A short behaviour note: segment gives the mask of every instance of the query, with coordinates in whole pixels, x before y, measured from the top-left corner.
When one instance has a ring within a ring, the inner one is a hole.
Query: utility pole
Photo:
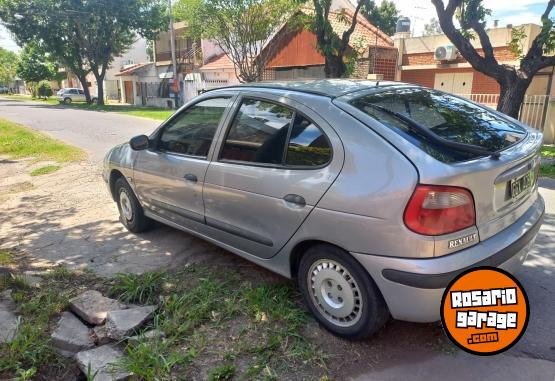
[[[174,92],[174,105],[177,110],[179,106],[178,96],[179,97],[178,93],[180,89],[179,83],[177,75],[177,63],[176,56],[175,37],[173,21],[171,0],[168,0],[169,18],[170,39],[171,53],[172,62],[173,70]]]

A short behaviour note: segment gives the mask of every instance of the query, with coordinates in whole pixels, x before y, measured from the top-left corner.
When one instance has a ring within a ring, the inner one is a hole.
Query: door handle
[[[287,202],[293,203],[298,205],[300,206],[304,206],[306,205],[306,201],[305,200],[302,196],[294,194],[289,194],[283,197],[283,199]]]
[[[185,180],[189,181],[194,182],[196,183],[198,180],[197,176],[193,174],[187,174],[184,176]]]

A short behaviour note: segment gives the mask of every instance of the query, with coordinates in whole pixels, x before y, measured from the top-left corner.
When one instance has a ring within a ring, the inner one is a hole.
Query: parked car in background
[[[0,94],[5,94],[9,92],[9,88],[5,86],[0,86]]]
[[[57,98],[60,103],[69,104],[73,102],[86,102],[85,94],[83,90],[76,88],[61,88],[57,93]],[[96,96],[91,95],[91,101],[96,103]]]
[[[536,190],[542,134],[504,115],[456,96],[409,84],[379,81],[322,80],[318,81],[250,84],[208,91],[184,106],[149,136],[142,135],[112,149],[105,158],[103,175],[127,229],[138,233],[150,228],[153,219],[203,238],[279,274],[296,279],[307,306],[321,324],[337,335],[358,340],[373,334],[390,318],[418,322],[438,321],[442,295],[449,282],[466,269],[479,266],[497,266],[513,272],[523,263],[543,221],[544,201]]]

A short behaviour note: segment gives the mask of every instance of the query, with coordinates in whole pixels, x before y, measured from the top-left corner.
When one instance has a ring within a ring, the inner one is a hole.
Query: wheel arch
[[[336,247],[342,250],[347,251],[336,244],[322,240],[314,239],[310,239],[299,242],[295,245],[291,251],[290,257],[290,272],[292,278],[296,278],[298,274],[299,265],[302,257],[311,247],[322,244]]]
[[[110,172],[109,181],[109,187],[111,195],[114,201],[116,201],[115,186],[116,181],[120,178],[123,178],[125,181],[125,176],[119,170],[115,169],[114,169]]]

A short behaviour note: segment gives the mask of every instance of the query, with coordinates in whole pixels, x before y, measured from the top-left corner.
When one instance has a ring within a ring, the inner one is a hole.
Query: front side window
[[[158,147],[159,150],[167,152],[195,156],[206,157],[218,126],[226,108],[230,100],[229,96],[228,97],[214,98],[202,101],[190,107],[177,116],[165,126],[160,136]]]
[[[475,146],[492,152],[504,149],[521,140],[527,134],[524,129],[469,101],[433,90],[418,88],[406,88],[362,96],[353,100],[351,104],[400,134],[419,147],[437,159],[446,162],[453,162],[477,158],[477,154],[452,150],[427,140],[427,138],[417,132],[405,121],[393,114],[400,114],[432,132],[436,135],[448,141]]]
[[[222,150],[220,158],[224,160],[239,161],[268,164],[281,164],[284,152],[290,125],[293,117],[293,111],[285,106],[260,100],[250,99],[244,99],[230,128]]]
[[[84,91],[82,90],[78,90],[79,95],[84,95]]]

